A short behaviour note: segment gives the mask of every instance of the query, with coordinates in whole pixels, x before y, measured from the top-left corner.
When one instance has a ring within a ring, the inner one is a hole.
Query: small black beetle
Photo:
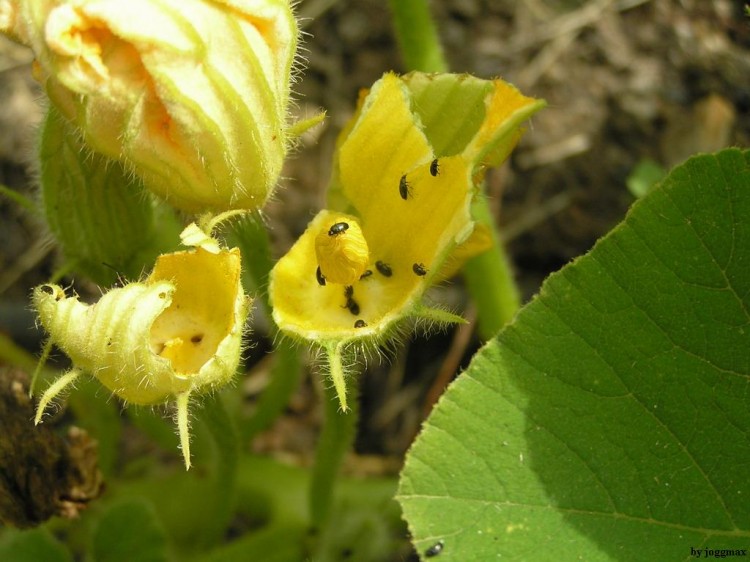
[[[328,232],[329,236],[336,236],[342,233],[349,229],[349,224],[345,222],[340,222],[333,224],[330,228]]]
[[[393,273],[391,267],[387,264],[382,261],[377,261],[375,265],[377,270],[384,276],[387,277],[391,277]]]

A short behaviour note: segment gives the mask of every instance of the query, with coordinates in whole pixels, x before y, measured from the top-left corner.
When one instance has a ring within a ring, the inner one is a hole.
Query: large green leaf
[[[687,560],[701,549],[750,549],[750,153],[733,149],[690,159],[634,207],[624,221],[584,257],[549,278],[540,293],[496,339],[487,345],[442,398],[409,454],[398,496],[420,553],[440,542],[440,560]]]

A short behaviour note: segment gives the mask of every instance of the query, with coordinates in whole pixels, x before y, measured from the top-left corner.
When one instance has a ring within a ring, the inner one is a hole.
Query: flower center
[[[359,224],[350,217],[343,217],[334,220],[329,225],[327,222],[315,238],[315,248],[318,265],[318,272],[317,277],[319,284],[323,285],[327,282],[346,285],[351,285],[359,279],[365,272],[369,263],[369,249]]]

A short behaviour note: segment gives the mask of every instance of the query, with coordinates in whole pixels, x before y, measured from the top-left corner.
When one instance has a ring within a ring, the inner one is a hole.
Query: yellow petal
[[[339,153],[339,178],[345,194],[361,218],[362,230],[369,245],[372,258],[390,264],[394,271],[412,273],[415,264],[421,264],[428,271],[440,263],[452,246],[463,241],[472,230],[469,207],[473,191],[470,162],[459,155],[436,160],[410,104],[407,89],[399,78],[387,73],[373,88],[362,108],[359,118],[341,145]]]
[[[473,163],[460,154],[436,160],[410,104],[408,90],[396,75],[386,74],[372,89],[359,108],[354,124],[347,128],[340,143],[334,180],[340,187],[359,223],[369,251],[368,275],[359,280],[353,273],[337,280],[352,289],[333,284],[320,285],[316,268],[329,277],[319,252],[322,246],[338,243],[327,234],[330,227],[347,215],[326,211],[320,212],[290,251],[277,264],[272,273],[270,288],[275,320],[282,330],[307,339],[346,339],[386,334],[395,322],[409,315],[453,248],[467,239],[474,228],[469,211],[474,189],[472,178]]]
[[[164,401],[172,394],[189,388],[190,382],[175,377],[170,362],[154,353],[149,344],[148,335],[155,318],[168,307],[175,288],[169,281],[154,284],[130,283],[124,287],[110,290],[101,297],[97,303],[91,305],[80,302],[77,296],[67,297],[61,287],[54,285],[43,285],[34,289],[32,300],[41,322],[54,344],[70,357],[75,368],[94,376],[106,387],[122,398],[136,404],[152,404]]]
[[[489,167],[498,165],[505,160],[517,143],[524,130],[520,124],[527,119],[545,105],[544,101],[524,96],[513,86],[501,80],[494,80],[491,94],[485,104],[485,116],[479,129],[467,146],[463,154],[468,158]]]
[[[389,200],[394,196],[399,197],[399,181],[403,174],[432,159],[432,151],[425,136],[417,125],[407,97],[408,91],[397,76],[389,73],[375,84],[367,97],[355,123],[340,148],[338,158],[340,180],[345,195],[354,206],[361,217],[384,211],[383,197]]]
[[[240,254],[238,249],[226,250],[216,254],[199,248],[191,251],[161,255],[146,284],[170,281],[179,289],[174,292],[170,306],[154,320],[150,333],[151,346],[161,356],[169,359],[178,376],[192,376],[210,380],[211,384],[220,384],[233,375],[233,370],[225,372],[213,368],[210,376],[200,370],[210,367],[210,361],[217,353],[220,344],[235,331],[238,318],[238,290],[241,295],[240,274]]]
[[[316,249],[316,239],[342,218],[343,214],[325,210],[320,212],[286,255],[281,258],[272,271],[270,289],[274,320],[283,331],[311,340],[345,339],[376,335],[385,335],[395,322],[408,315],[439,268],[445,254],[469,235],[473,225],[469,216],[470,192],[470,165],[461,155],[440,160],[440,173],[434,177],[430,172],[431,162],[413,170],[408,200],[401,199],[398,182],[388,188],[387,202],[378,212],[361,218],[362,231],[369,247],[370,260],[363,278],[344,282],[351,287],[351,296],[346,295],[347,288],[333,283],[322,286],[318,281],[316,271],[319,265]]]
[[[467,260],[488,250],[492,247],[492,242],[491,233],[488,226],[477,224],[474,229],[470,237],[464,242],[456,247],[451,253],[440,271],[439,280],[444,280],[449,279],[458,273]]]

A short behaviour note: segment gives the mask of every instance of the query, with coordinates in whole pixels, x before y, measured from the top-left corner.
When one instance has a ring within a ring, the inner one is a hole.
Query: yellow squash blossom
[[[260,208],[277,182],[289,142],[289,129],[287,125],[291,73],[299,34],[289,0],[3,0],[0,4],[0,31],[30,46],[36,56],[38,73],[50,98],[60,112],[81,129],[89,146],[107,156],[127,163],[143,180],[146,187],[183,211],[201,212]]]
[[[107,291],[96,304],[82,304],[76,296],[67,296],[60,286],[47,284],[34,288],[32,300],[42,325],[50,336],[50,341],[67,354],[73,362],[73,369],[52,383],[40,399],[35,422],[39,423],[46,407],[52,399],[84,373],[96,378],[113,393],[129,403],[147,405],[175,401],[181,444],[186,466],[190,466],[188,411],[190,397],[197,393],[207,392],[227,383],[236,371],[241,356],[243,328],[249,312],[250,300],[243,292],[240,281],[241,262],[239,249],[221,249],[215,244],[202,244],[191,250],[160,255],[149,278],[142,282],[136,282]]]
[[[456,321],[460,318],[422,303],[425,289],[458,269],[460,261],[486,249],[487,234],[475,226],[470,209],[485,169],[503,161],[520,138],[522,122],[543,106],[543,102],[526,97],[502,80],[485,81],[466,75],[414,73],[401,77],[388,73],[361,97],[357,112],[339,138],[329,199],[332,209],[320,211],[287,254],[278,261],[271,274],[270,291],[274,319],[283,333],[316,343],[327,351],[332,376],[343,408],[347,408],[341,355],[350,344],[384,341],[400,321],[408,317],[439,321]]]

